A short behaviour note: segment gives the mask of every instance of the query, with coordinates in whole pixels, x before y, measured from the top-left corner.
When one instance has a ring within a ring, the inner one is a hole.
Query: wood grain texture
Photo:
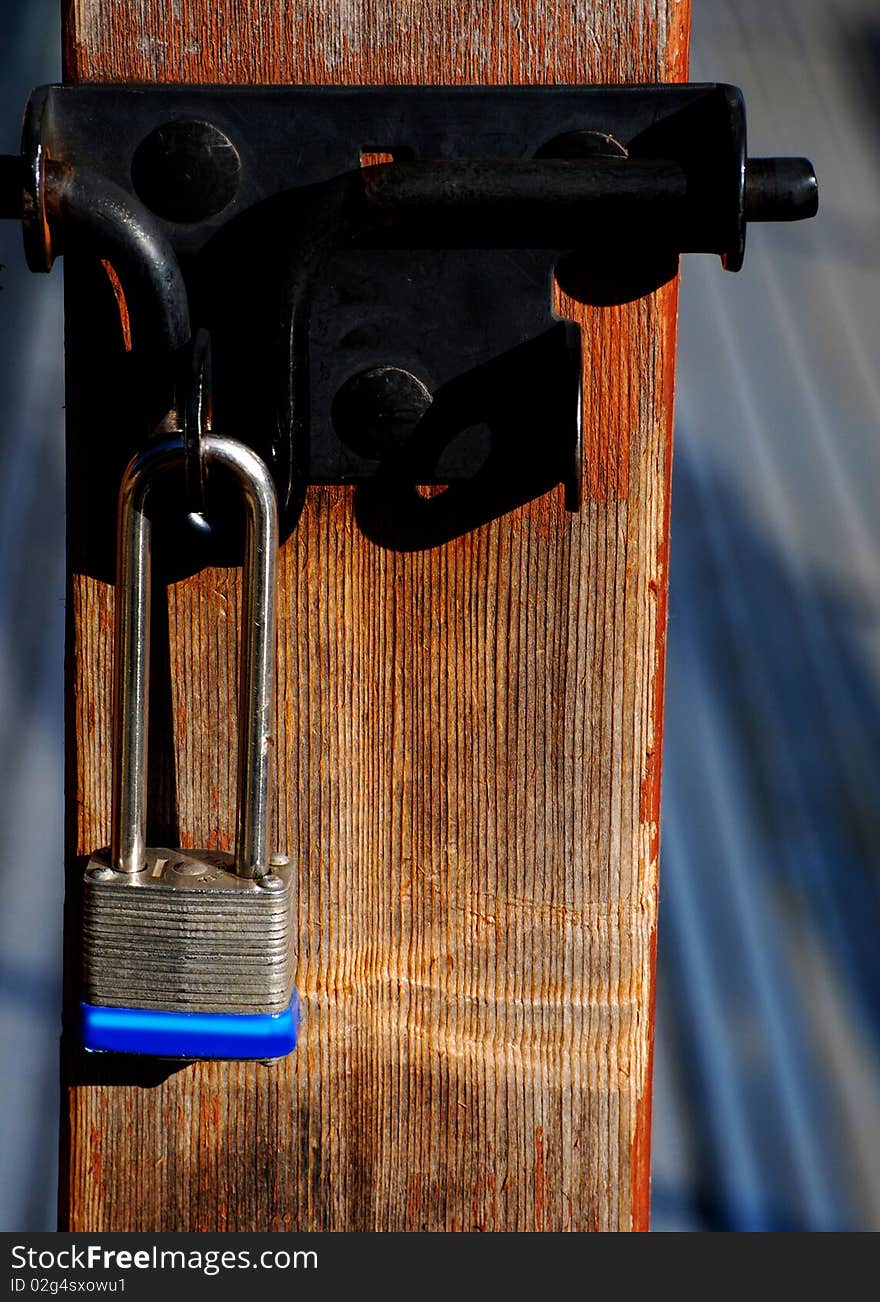
[[[299,856],[299,987],[305,1011],[301,1048],[280,1067],[202,1063],[149,1082],[122,1083],[106,1064],[86,1075],[76,1053],[66,1055],[61,1219],[71,1230],[624,1230],[647,1227],[652,1017],[676,284],[632,305],[597,309],[561,301],[584,327],[587,458],[582,512],[566,514],[560,489],[456,541],[416,554],[380,548],[359,534],[346,490],[314,490],[280,560],[277,841]],[[556,82],[672,80],[685,78],[689,0],[371,0],[221,0],[68,0],[64,13],[68,79],[305,82]],[[235,729],[230,717],[239,588],[236,570],[209,570],[168,590],[176,818],[184,844],[231,844]],[[70,863],[108,839],[111,587],[74,568],[83,508],[72,502],[69,710]],[[71,474],[76,479],[78,436],[75,415],[70,433]]]

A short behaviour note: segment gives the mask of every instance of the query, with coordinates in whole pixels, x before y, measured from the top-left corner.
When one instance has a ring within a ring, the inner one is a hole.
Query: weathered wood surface
[[[305,1014],[301,1047],[282,1067],[194,1064],[155,1083],[117,1083],[108,1065],[87,1076],[75,1053],[66,1059],[61,1218],[72,1230],[265,1229],[542,1231],[645,1228],[647,1219],[652,1015],[676,284],[634,304],[603,309],[564,304],[585,328],[586,499],[579,516],[565,513],[560,489],[452,543],[413,555],[377,547],[358,533],[347,491],[315,490],[281,558],[279,615],[278,841],[300,854],[300,990]],[[67,79],[305,82],[558,82],[684,79],[689,0],[448,0],[181,2],[69,0],[64,7]],[[227,708],[234,676],[238,573],[213,569],[170,589],[168,615],[178,824],[184,843],[230,845],[236,735]],[[112,587],[76,571],[71,576],[69,676],[69,861],[108,841]],[[77,480],[77,419],[70,430],[71,477]],[[71,501],[72,558],[83,512]]]

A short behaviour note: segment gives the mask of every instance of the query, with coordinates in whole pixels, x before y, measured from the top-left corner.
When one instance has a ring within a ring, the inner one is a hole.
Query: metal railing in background
[[[63,357],[61,281],[29,274],[22,256],[20,228],[11,222],[0,227],[0,414],[0,793],[0,1088],[0,1229],[51,1229],[55,1227],[58,1103],[64,797],[63,793],[64,487]],[[3,41],[0,45],[0,153],[17,151],[23,101],[32,85],[60,75],[60,27],[57,0],[15,0],[4,7]]]
[[[820,179],[822,210],[810,228],[777,230],[773,244],[751,231],[745,271],[723,294],[695,259],[684,268],[678,377],[661,877],[658,1077],[654,1173],[654,1227],[741,1230],[830,1230],[880,1227],[880,974],[876,940],[880,915],[880,517],[880,267],[875,236],[880,220],[880,129],[875,108],[880,19],[874,0],[703,0],[694,6],[693,80],[724,78],[742,86],[749,106],[751,150],[772,139],[784,150],[808,149]]]

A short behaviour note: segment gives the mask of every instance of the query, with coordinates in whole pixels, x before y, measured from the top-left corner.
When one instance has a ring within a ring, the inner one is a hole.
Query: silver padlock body
[[[236,875],[232,856],[220,851],[149,848],[144,870],[134,874],[114,872],[107,849],[93,855],[85,872],[83,907],[83,1000],[94,1005],[186,1012],[281,1013],[289,1006],[293,989],[293,872],[290,864],[274,867],[264,884]]]

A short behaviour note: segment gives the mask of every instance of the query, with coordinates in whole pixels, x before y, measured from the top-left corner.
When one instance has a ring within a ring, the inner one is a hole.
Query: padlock
[[[182,467],[186,454],[183,438],[157,441],[132,460],[123,476],[117,520],[113,776],[110,848],[93,854],[84,875],[81,1028],[84,1048],[178,1058],[278,1059],[295,1048],[299,1006],[293,984],[293,871],[287,857],[269,851],[269,758],[274,698],[275,573],[278,544],[277,509],[273,481],[260,458],[237,440],[205,433],[200,448],[206,467],[224,466],[234,474],[243,493],[246,521],[239,684],[239,742],[235,853],[146,846],[149,631],[152,524],[147,509],[151,487],[165,470]]]

